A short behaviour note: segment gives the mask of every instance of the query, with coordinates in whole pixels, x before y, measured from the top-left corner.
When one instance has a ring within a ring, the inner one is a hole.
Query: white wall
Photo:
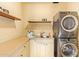
[[[16,27],[11,28],[7,28],[3,27],[5,28],[0,27],[0,42],[2,42],[12,39],[16,38],[20,36],[24,35],[23,21],[15,21],[14,25],[16,25]],[[21,3],[11,2],[0,2],[0,5],[1,7],[6,9],[9,10],[10,14],[14,16],[22,19],[22,13],[21,9],[22,11],[21,7]]]
[[[9,10],[10,14],[16,17],[21,18],[22,18],[21,15],[21,9],[22,11],[21,7],[21,3],[13,2],[0,2],[0,6],[5,9]]]
[[[52,4],[54,3],[46,2],[47,3],[43,2],[42,3],[38,2],[35,3],[33,2],[34,3],[31,2],[27,3],[23,3],[23,6],[24,10],[23,8],[24,12],[23,10],[24,14],[25,20],[35,19],[39,19],[46,18],[49,20],[54,17],[52,16],[59,11],[60,9],[60,11],[65,10],[67,5],[65,4],[67,3]]]

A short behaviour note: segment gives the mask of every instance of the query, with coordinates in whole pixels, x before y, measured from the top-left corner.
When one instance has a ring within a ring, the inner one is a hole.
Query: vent
[[[60,2],[51,2],[54,4],[58,4]]]

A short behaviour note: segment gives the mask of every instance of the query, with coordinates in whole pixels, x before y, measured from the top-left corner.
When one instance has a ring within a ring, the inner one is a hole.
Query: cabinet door
[[[53,45],[53,40],[49,39],[50,40],[47,40],[43,39],[45,40],[41,39],[34,40],[36,39],[32,40],[30,40],[30,56],[33,57],[50,57],[54,56],[54,45],[53,47],[54,43]]]

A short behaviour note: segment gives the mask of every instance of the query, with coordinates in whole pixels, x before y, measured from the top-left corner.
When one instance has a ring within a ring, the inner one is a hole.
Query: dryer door
[[[78,21],[76,17],[72,15],[67,15],[64,17],[63,18],[61,21],[61,25],[64,30],[70,32],[74,31],[77,27],[78,25]]]
[[[68,44],[64,44],[61,48],[61,55],[64,57],[76,57],[78,53],[77,47],[73,44],[71,43],[66,43]]]

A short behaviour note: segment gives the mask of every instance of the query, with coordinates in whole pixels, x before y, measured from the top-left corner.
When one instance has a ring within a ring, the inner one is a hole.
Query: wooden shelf
[[[51,23],[51,21],[27,21],[30,23]]]
[[[4,13],[0,11],[0,16],[1,16],[14,20],[22,20],[9,14]]]

